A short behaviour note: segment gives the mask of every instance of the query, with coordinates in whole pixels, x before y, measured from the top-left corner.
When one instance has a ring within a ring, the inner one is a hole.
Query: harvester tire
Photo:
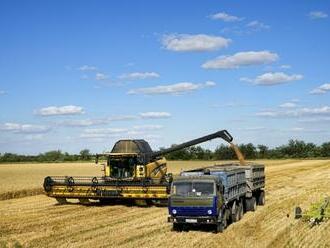
[[[59,198],[54,198],[57,200],[58,204],[62,205],[67,203],[67,202],[66,198],[62,198],[58,197]]]
[[[265,192],[263,191],[261,191],[258,197],[258,201],[257,204],[262,206],[265,205]]]

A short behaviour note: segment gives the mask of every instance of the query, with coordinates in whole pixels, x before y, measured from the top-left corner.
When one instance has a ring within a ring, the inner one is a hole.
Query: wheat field
[[[82,205],[74,203],[65,205],[57,205],[55,199],[49,198],[42,194],[41,186],[45,175],[102,175],[101,168],[89,163],[77,164],[16,164],[0,165],[0,247],[133,247],[279,247],[330,247],[330,220],[312,228],[305,223],[293,218],[293,208],[298,205],[305,209],[325,196],[330,194],[330,160],[269,160],[260,162],[266,164],[266,205],[258,208],[256,212],[249,212],[245,214],[242,220],[229,226],[224,233],[215,234],[204,230],[192,230],[180,233],[171,231],[171,225],[167,223],[167,209],[163,207],[143,207],[119,205],[104,206],[98,205]],[[175,174],[183,169],[199,167],[205,165],[211,165],[216,162],[202,161],[194,162],[168,161],[168,170]]]

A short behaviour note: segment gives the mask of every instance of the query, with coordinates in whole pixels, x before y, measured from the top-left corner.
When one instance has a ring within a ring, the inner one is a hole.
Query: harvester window
[[[136,163],[136,159],[132,158],[122,158],[120,159],[111,159],[110,163],[111,169],[111,177],[116,178],[128,178],[133,177],[134,171],[134,167]]]

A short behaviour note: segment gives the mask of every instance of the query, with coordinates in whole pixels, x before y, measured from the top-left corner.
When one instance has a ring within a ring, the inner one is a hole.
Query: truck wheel
[[[256,211],[257,205],[256,199],[257,198],[253,197],[251,199],[251,211]]]
[[[237,222],[239,219],[239,207],[238,205],[234,205],[232,210],[231,212],[231,216],[232,222]]]
[[[222,217],[221,222],[217,222],[216,226],[215,227],[215,233],[220,233],[218,232],[222,233],[226,228],[228,224],[229,214],[230,216],[229,210],[224,210],[223,216]]]
[[[183,231],[183,227],[182,224],[177,223],[173,223],[173,228],[172,229],[173,231],[182,232]]]
[[[225,228],[225,224],[220,222],[221,223],[217,223],[216,226],[215,233],[220,233],[218,232],[222,233],[223,232]]]
[[[245,201],[246,212],[247,211],[255,211],[256,209],[256,198],[254,197],[250,198],[247,198]]]
[[[244,213],[243,206],[242,202],[240,202],[239,206],[238,210],[239,208],[239,220],[243,218]]]
[[[265,205],[265,192],[263,191],[261,191],[258,197],[258,205],[262,205],[261,206]]]

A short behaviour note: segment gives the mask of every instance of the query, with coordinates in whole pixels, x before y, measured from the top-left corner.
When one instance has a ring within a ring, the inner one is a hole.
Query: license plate
[[[197,223],[197,219],[186,219],[185,222],[190,223]]]

